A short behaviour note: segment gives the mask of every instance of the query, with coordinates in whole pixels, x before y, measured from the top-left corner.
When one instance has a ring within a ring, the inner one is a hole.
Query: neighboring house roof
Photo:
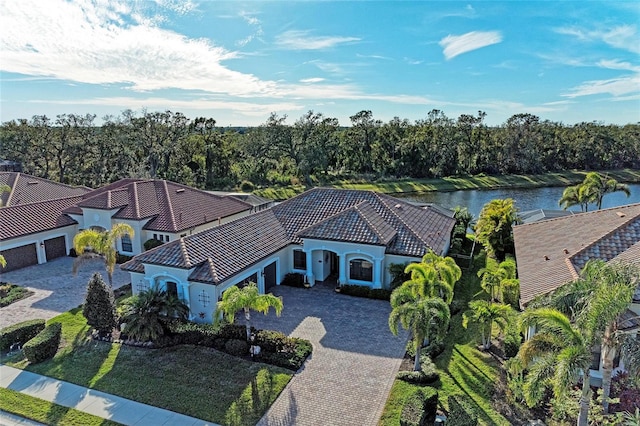
[[[625,206],[601,210],[521,225],[514,226],[514,236],[521,295],[520,302],[524,306],[537,296],[551,292],[562,285],[578,278],[579,273],[588,259],[614,260],[640,264],[640,203]]]
[[[70,214],[82,214],[82,208],[88,208],[106,210],[118,210],[113,217],[120,219],[138,220],[149,219],[144,228],[148,230],[174,233],[192,228],[243,212],[250,210],[252,206],[235,198],[218,196],[187,186],[163,180],[150,180],[124,179],[88,194],[84,198],[81,202],[65,211]]]
[[[86,187],[76,187],[60,183],[18,172],[0,172],[0,183],[10,187],[12,191],[0,193],[0,197],[3,206],[7,207],[16,205],[33,203],[82,195],[91,191],[91,189]]]
[[[561,217],[568,216],[576,213],[570,210],[559,210],[539,209],[522,212],[518,214],[519,218],[520,218],[522,223],[529,223]]]
[[[78,223],[62,213],[65,209],[81,200],[82,196],[77,196],[26,204],[22,204],[0,208],[0,240],[6,240],[22,236],[50,230]]]
[[[180,239],[139,255],[123,265],[121,269],[143,273],[145,263],[187,269],[195,268],[188,279],[210,283],[219,283],[290,244],[301,242],[301,238],[316,238],[387,246],[386,253],[421,257],[429,247],[439,253],[444,251],[455,220],[432,209],[423,209],[386,195],[368,191],[315,188],[284,202],[268,210]]]

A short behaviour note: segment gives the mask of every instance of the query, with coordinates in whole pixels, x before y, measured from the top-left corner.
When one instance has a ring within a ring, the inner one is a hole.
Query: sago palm
[[[450,313],[449,306],[439,297],[424,297],[416,293],[410,284],[405,283],[393,291],[390,300],[392,308],[388,321],[390,329],[395,336],[398,332],[398,325],[401,324],[403,328],[410,331],[414,345],[415,350],[414,371],[418,371],[420,367],[420,350],[424,341],[432,339],[441,340],[448,327],[450,319]]]
[[[230,323],[234,322],[237,311],[243,311],[244,313],[247,341],[250,341],[251,331],[251,310],[267,314],[270,308],[274,309],[277,316],[280,316],[283,306],[282,299],[271,294],[260,294],[258,289],[255,283],[251,282],[243,288],[232,286],[223,293],[222,300],[218,302],[214,317],[216,321],[222,316]]]
[[[568,317],[556,309],[548,308],[540,308],[535,310],[526,311],[522,314],[521,321],[523,331],[530,327],[535,327],[536,334],[522,345],[518,354],[523,366],[529,371],[525,378],[524,392],[526,400],[529,405],[535,405],[540,401],[546,388],[550,384],[556,397],[561,398],[567,397],[567,390],[578,382],[582,374],[582,389],[579,409],[578,426],[587,426],[590,397],[590,367],[592,355],[591,350],[593,343],[593,334],[591,330],[582,330],[571,323]]]
[[[99,231],[91,229],[83,230],[74,237],[73,244],[78,257],[73,264],[74,275],[82,264],[99,257],[104,261],[108,277],[109,284],[113,285],[113,274],[117,258],[116,243],[118,239],[127,235],[130,237],[134,237],[134,230],[129,224],[119,223],[113,226],[111,230],[107,231]]]

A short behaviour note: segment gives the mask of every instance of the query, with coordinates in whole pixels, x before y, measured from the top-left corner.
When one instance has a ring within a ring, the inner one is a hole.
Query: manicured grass
[[[288,370],[259,363],[247,361],[207,348],[187,345],[153,350],[95,341],[88,338],[89,328],[79,308],[56,317],[51,321],[63,323],[63,337],[61,347],[54,359],[30,366],[23,358],[11,358],[7,364],[48,376],[217,423],[237,425],[254,425],[285,387],[292,375]]]
[[[452,395],[464,395],[473,401],[480,425],[511,425],[510,421],[492,407],[491,403],[494,391],[494,386],[498,380],[500,366],[490,355],[477,349],[479,332],[472,326],[467,329],[462,328],[462,313],[458,313],[452,317],[450,330],[446,338],[444,352],[436,358],[435,363],[440,374],[440,382],[435,384],[439,394],[439,406],[448,411],[448,397]],[[414,392],[419,386],[396,380],[392,388],[379,424],[384,426],[398,425],[401,411],[406,398]],[[465,303],[480,295],[481,290],[476,273],[480,265],[484,264],[484,255],[474,259],[474,267],[470,270],[463,269],[463,277],[455,288],[455,298]]]
[[[27,297],[31,296],[33,292],[23,287],[13,284],[1,282],[0,285],[0,307],[4,307]]]
[[[449,191],[473,189],[495,189],[508,187],[517,188],[567,186],[579,183],[584,179],[587,171],[565,171],[535,175],[512,175],[492,176],[484,175],[438,178],[439,179],[381,179],[374,181],[363,179],[337,179],[324,185],[340,188],[368,190],[391,194],[439,191]],[[301,185],[276,187],[255,190],[254,194],[277,200],[282,200],[290,198],[308,189]],[[622,182],[636,183],[640,181],[640,170],[628,169],[605,171],[600,172]]]
[[[42,423],[47,424],[63,426],[118,426],[120,423],[105,419],[80,411],[43,400],[8,389],[0,388],[0,410],[7,412]]]

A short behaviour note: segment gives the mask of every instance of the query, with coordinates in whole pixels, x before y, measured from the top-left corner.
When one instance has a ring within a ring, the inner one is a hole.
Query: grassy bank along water
[[[370,190],[388,194],[415,193],[436,191],[483,190],[506,188],[523,188],[569,186],[582,182],[588,171],[564,171],[543,174],[529,175],[493,175],[455,176],[442,178],[424,179],[379,179],[371,181],[366,179],[334,179],[318,185],[323,186],[349,189]],[[258,189],[252,191],[257,195],[276,200],[285,200],[301,193],[310,187],[302,185],[291,185],[287,186],[277,186]],[[632,169],[622,169],[620,170],[604,170],[600,172],[622,183],[640,183],[640,170]]]

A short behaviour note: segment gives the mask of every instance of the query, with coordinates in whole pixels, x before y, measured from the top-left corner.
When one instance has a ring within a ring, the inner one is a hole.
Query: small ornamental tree
[[[110,334],[117,324],[115,300],[113,289],[106,284],[99,273],[94,273],[88,283],[86,299],[83,308],[83,314],[87,320],[87,323],[98,331],[102,335]]]

